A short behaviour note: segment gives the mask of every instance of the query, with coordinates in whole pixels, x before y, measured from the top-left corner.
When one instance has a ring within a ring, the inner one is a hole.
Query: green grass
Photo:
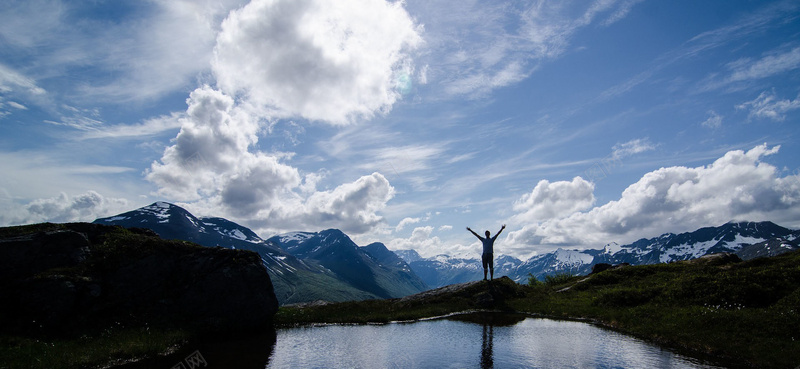
[[[73,338],[38,338],[7,336],[0,337],[0,369],[27,368],[31,369],[72,368],[92,368],[105,367],[113,363],[123,363],[130,360],[158,355],[184,344],[189,338],[189,334],[184,331],[143,328],[124,328],[120,329],[108,329],[100,333]]]

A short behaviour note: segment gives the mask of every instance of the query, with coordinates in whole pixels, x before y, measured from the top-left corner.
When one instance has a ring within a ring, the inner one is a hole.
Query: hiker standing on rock
[[[469,227],[465,228],[469,231],[479,239],[481,240],[483,246],[482,261],[483,268],[484,272],[484,280],[486,280],[487,274],[487,267],[490,272],[491,279],[493,279],[493,245],[495,240],[505,228],[507,226],[504,224],[494,237],[490,237],[490,231],[488,230],[485,231],[485,238],[480,236],[476,233]]]

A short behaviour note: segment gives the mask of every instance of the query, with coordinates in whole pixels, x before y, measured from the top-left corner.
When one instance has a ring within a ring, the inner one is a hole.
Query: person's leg
[[[486,254],[482,254],[482,263],[484,274],[484,278],[482,279],[486,280],[487,278],[487,270],[489,263],[488,264],[488,259]]]
[[[488,260],[488,264],[490,272],[491,279],[493,280],[493,254],[489,254]]]

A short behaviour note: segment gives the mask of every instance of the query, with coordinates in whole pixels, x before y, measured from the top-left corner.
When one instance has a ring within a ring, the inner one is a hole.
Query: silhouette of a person
[[[482,259],[482,264],[484,272],[484,280],[486,280],[487,274],[487,267],[490,272],[491,279],[493,279],[493,245],[495,240],[505,228],[505,223],[493,238],[490,235],[490,231],[488,230],[485,231],[485,238],[480,236],[476,233],[469,227],[465,228],[469,231],[474,235],[481,240],[483,246]]]

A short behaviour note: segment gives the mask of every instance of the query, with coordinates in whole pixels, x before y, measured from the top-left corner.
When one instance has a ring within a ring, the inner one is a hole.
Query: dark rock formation
[[[74,224],[47,224],[0,229],[0,325],[4,331],[31,333],[69,333],[116,325],[140,325],[145,324],[211,331],[236,331],[250,329],[268,324],[278,307],[270,278],[258,255],[249,251],[202,247],[188,242],[162,240],[148,231],[74,222]]]
[[[594,264],[590,273],[588,274],[596,274],[606,270],[611,270],[616,269],[621,267],[630,266],[630,264],[628,263],[619,263],[621,264],[612,265],[608,263],[597,263],[599,264]]]
[[[688,263],[693,264],[700,264],[712,266],[718,266],[741,262],[742,260],[739,256],[733,253],[727,252],[722,252],[713,254],[705,255],[699,258],[687,261]]]
[[[522,287],[506,276],[503,277],[489,281],[482,280],[451,285],[431,290],[408,296],[395,300],[397,304],[404,306],[420,305],[447,302],[452,304],[470,306],[471,308],[484,309],[510,309],[504,304],[507,299],[522,297],[525,293]]]

